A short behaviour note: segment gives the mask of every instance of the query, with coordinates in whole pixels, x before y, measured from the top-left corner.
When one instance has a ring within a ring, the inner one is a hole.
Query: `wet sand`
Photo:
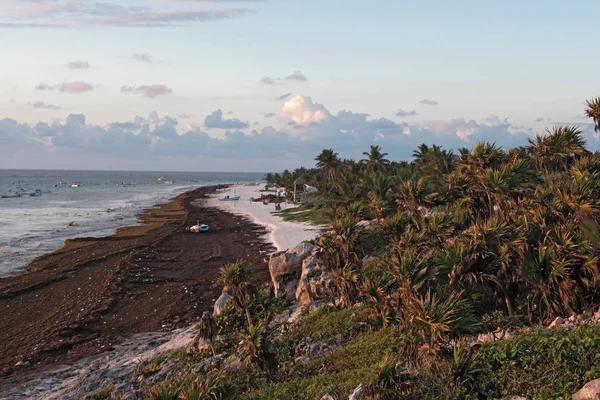
[[[49,366],[71,362],[112,349],[117,344],[137,333],[165,330],[187,326],[198,318],[204,310],[211,309],[214,300],[221,292],[213,283],[220,267],[242,257],[253,265],[256,284],[268,281],[268,254],[276,249],[263,239],[266,229],[240,216],[204,205],[207,194],[215,192],[216,187],[205,187],[182,194],[165,204],[148,210],[141,215],[144,225],[119,229],[115,235],[103,238],[84,238],[67,241],[63,248],[32,261],[27,274],[0,279],[0,379],[15,378]],[[185,229],[198,221],[211,225],[208,233],[191,233]]]

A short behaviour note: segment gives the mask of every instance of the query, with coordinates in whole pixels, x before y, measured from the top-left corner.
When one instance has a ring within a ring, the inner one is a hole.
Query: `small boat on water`
[[[18,198],[22,196],[18,193],[16,193],[14,194],[0,195],[1,198]]]
[[[240,196],[235,196],[229,197],[231,196],[225,196],[227,197],[217,199],[220,201],[236,201],[240,199],[242,197]]]
[[[71,183],[70,187],[75,188],[81,187],[80,186],[81,184],[77,182],[73,182],[75,183]]]

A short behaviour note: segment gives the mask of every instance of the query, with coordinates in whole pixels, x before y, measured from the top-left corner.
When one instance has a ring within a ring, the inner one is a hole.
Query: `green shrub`
[[[506,396],[517,395],[533,399],[550,398],[555,399],[570,398],[571,394],[580,389],[586,382],[600,377],[600,327],[583,325],[573,329],[550,329],[527,333],[514,338],[485,344],[481,350],[482,370],[477,380],[477,390],[487,398],[500,398]]]

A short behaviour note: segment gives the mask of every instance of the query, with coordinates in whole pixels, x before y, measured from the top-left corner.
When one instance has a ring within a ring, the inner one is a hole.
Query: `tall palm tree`
[[[600,96],[599,96],[586,101],[586,106],[585,115],[589,118],[593,119],[595,126],[595,132],[600,132]]]
[[[234,304],[245,312],[247,318],[248,326],[252,328],[253,324],[250,316],[249,307],[249,297],[253,294],[254,290],[251,284],[251,267],[244,260],[239,260],[234,263],[228,264],[222,267],[217,278],[216,283],[224,287],[225,290],[233,296]]]
[[[316,163],[316,167],[322,171],[326,178],[328,182],[332,182],[336,175],[337,170],[341,164],[341,162],[338,156],[338,153],[333,151],[332,149],[324,149],[315,159]]]
[[[380,171],[383,171],[389,166],[390,162],[386,157],[388,153],[381,153],[381,147],[377,145],[370,145],[370,152],[363,152],[363,155],[367,157],[367,158],[360,161],[364,166],[367,171],[373,173]]]
[[[212,316],[209,312],[205,311],[202,316],[198,324],[198,337],[209,342],[210,347],[214,357],[216,354],[213,344],[213,339],[217,336],[218,330],[217,324]]]

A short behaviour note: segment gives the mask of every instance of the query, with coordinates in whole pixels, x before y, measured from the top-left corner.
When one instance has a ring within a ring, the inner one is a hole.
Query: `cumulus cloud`
[[[4,0],[7,6],[0,9],[0,27],[17,28],[44,27],[108,26],[131,27],[135,26],[152,27],[180,26],[226,19],[237,17],[247,14],[250,10],[246,8],[232,7],[227,8],[189,9],[170,5],[159,7],[151,0],[145,0],[138,5],[125,5],[121,3],[102,0],[39,0],[32,1],[10,0]]]
[[[39,101],[35,101],[37,102],[30,102],[28,103],[32,108],[37,109],[57,110],[63,109],[59,106],[52,104],[46,103]]]
[[[90,66],[89,62],[85,61],[72,61],[67,64],[67,68],[74,70],[86,70],[90,68]]]
[[[293,94],[291,93],[287,93],[276,97],[276,100],[281,101],[286,100]]]
[[[173,92],[172,89],[165,85],[144,85],[140,86],[121,86],[121,92],[128,94],[142,95],[150,98],[154,98],[171,94]]]
[[[401,109],[399,109],[396,114],[397,117],[402,117],[413,116],[417,114],[416,110],[405,111]]]
[[[139,62],[147,63],[152,64],[153,62],[153,57],[151,54],[147,53],[135,53],[132,55],[132,59]]]
[[[268,118],[272,118],[276,116],[276,113],[267,113],[263,115],[265,116],[263,117]]]
[[[423,99],[418,102],[422,105],[431,106],[437,106],[438,104],[439,103],[435,100],[429,99]]]
[[[50,85],[43,83],[39,84],[35,89],[40,91],[51,90],[57,90],[61,92],[75,94],[80,94],[92,91],[94,87],[89,83],[81,81],[75,81],[54,85]]]
[[[221,109],[217,109],[210,114],[205,118],[204,126],[208,128],[231,129],[245,129],[249,127],[249,124],[238,119],[223,119],[223,113]]]
[[[277,112],[277,116],[283,119],[292,121],[298,124],[303,124],[322,121],[328,117],[329,113],[323,105],[318,103],[314,103],[310,97],[296,96],[285,103],[281,109]]]
[[[286,81],[290,81],[307,82],[308,80],[306,76],[300,71],[296,71],[289,75],[284,78],[265,76],[262,78],[260,82],[265,85],[274,86],[282,84]]]

